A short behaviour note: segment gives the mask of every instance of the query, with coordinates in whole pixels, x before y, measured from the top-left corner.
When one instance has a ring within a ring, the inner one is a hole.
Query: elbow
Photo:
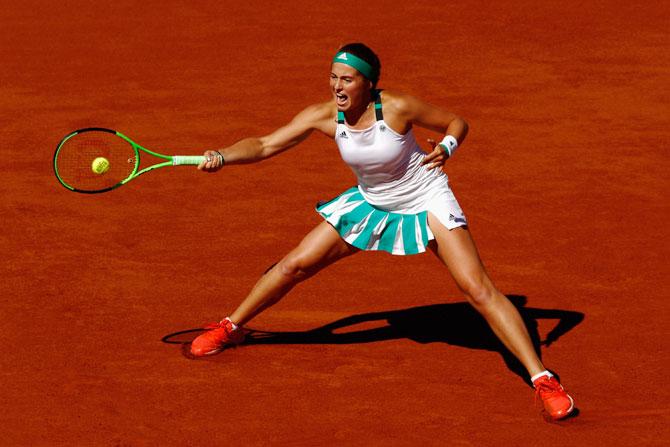
[[[469,126],[467,122],[463,119],[459,118],[461,130],[459,141],[460,143],[467,135],[469,130]]]
[[[457,140],[460,145],[468,134],[469,127],[467,123],[463,118],[456,116],[449,123],[446,129],[446,133],[453,136]]]
[[[269,142],[267,138],[258,138],[256,142],[256,160],[262,160],[266,159],[270,157],[274,154],[275,150],[274,149]]]

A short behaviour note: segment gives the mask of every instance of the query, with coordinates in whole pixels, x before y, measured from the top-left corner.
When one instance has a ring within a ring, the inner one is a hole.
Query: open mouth
[[[335,95],[336,99],[336,104],[339,106],[345,106],[348,100],[348,96],[342,94],[338,94],[336,93]]]

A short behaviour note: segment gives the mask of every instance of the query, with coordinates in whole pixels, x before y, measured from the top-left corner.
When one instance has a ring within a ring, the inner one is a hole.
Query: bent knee
[[[278,270],[281,275],[289,279],[297,282],[305,278],[308,274],[308,266],[297,256],[293,256],[289,255],[277,264]]]
[[[461,286],[461,287],[469,302],[476,308],[484,308],[492,304],[497,295],[496,291],[489,281],[483,279],[471,280]]]

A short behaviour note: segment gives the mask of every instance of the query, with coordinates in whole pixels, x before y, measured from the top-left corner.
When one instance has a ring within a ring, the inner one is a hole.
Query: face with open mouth
[[[370,100],[370,94],[371,82],[367,79],[356,69],[348,65],[340,63],[333,63],[331,69],[330,82],[330,86],[338,111],[345,112],[367,107]]]

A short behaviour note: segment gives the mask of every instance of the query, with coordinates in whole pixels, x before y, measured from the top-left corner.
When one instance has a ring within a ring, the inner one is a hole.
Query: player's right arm
[[[276,155],[298,144],[304,140],[316,129],[333,138],[335,130],[334,109],[332,103],[322,103],[308,107],[299,113],[288,123],[266,136],[245,138],[225,148],[215,151],[205,151],[206,161],[199,165],[198,169],[211,172],[216,171],[223,166],[218,153],[222,154],[225,164],[242,164],[256,162]]]

